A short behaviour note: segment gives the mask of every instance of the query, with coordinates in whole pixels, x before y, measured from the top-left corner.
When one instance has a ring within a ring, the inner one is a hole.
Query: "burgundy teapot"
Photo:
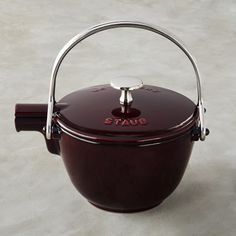
[[[17,131],[25,130],[38,131],[44,135],[49,152],[62,156],[65,165],[71,180],[76,188],[89,202],[98,207],[109,211],[122,212],[135,212],[151,208],[159,204],[172,193],[179,183],[183,175],[190,156],[194,141],[203,140],[209,132],[204,125],[204,110],[201,92],[200,75],[195,60],[182,43],[169,33],[162,29],[138,22],[119,21],[106,23],[95,26],[84,32],[73,37],[60,51],[55,61],[52,71],[48,104],[17,104],[15,110],[15,125]],[[195,105],[191,100],[179,93],[163,88],[144,84],[140,79],[130,77],[113,79],[110,83],[79,90],[67,95],[57,102],[55,100],[55,87],[57,74],[62,61],[70,50],[81,41],[98,32],[117,27],[134,27],[154,32],[168,39],[181,49],[189,59],[196,75],[198,101]]]

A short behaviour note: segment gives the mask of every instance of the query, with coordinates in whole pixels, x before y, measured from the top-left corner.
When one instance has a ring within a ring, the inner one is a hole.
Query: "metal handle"
[[[197,90],[198,100],[197,105],[199,113],[199,124],[198,124],[200,131],[200,139],[205,141],[206,133],[206,129],[204,123],[204,109],[201,88],[200,74],[196,62],[194,58],[182,42],[173,35],[167,31],[159,27],[140,22],[126,21],[116,21],[114,22],[109,22],[97,25],[75,36],[65,44],[58,54],[55,60],[52,71],[51,76],[48,104],[47,118],[46,127],[46,138],[51,139],[52,130],[52,126],[53,110],[55,102],[55,93],[56,79],[59,68],[63,60],[70,50],[80,42],[92,35],[99,32],[114,28],[126,27],[139,28],[146,30],[151,31],[160,35],[166,38],[172,42],[176,45],[183,51],[190,61],[193,67],[195,73],[197,86]]]

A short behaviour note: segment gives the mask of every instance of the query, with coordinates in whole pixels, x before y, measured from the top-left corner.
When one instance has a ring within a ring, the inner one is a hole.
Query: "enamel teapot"
[[[136,212],[151,208],[158,205],[173,192],[181,180],[190,157],[194,142],[200,140],[204,141],[210,130],[205,128],[204,119],[205,109],[203,105],[199,70],[193,57],[181,42],[174,36],[161,28],[138,22],[118,21],[97,25],[72,38],[61,50],[57,56],[52,70],[48,104],[17,104],[15,110],[15,126],[17,131],[40,131],[45,138],[48,151],[57,155],[61,155],[70,178],[76,189],[92,204],[102,209],[117,212]],[[183,95],[168,89],[146,84],[137,78],[129,77],[112,79],[109,84],[104,84],[87,88],[68,94],[57,102],[55,100],[55,89],[57,74],[62,61],[74,46],[90,36],[101,31],[120,27],[132,27],[154,32],[173,42],[189,59],[193,67],[196,77],[197,93],[198,99],[196,104]]]

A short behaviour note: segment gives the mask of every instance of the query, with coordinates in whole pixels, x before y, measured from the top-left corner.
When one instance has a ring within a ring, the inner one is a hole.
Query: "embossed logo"
[[[130,119],[114,118],[109,118],[111,117],[104,119],[104,124],[107,125],[125,126],[143,126],[148,124],[147,119],[145,118]]]

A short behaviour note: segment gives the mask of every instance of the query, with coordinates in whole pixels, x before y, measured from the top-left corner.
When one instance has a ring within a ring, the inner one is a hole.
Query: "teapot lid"
[[[104,142],[131,143],[143,143],[158,142],[178,136],[189,130],[194,126],[198,119],[198,114],[196,105],[189,99],[183,95],[168,89],[155,86],[143,85],[142,81],[134,78],[122,79],[111,80],[110,85],[108,84],[91,87],[79,90],[63,97],[56,105],[58,111],[55,114],[54,121],[59,124],[62,131],[76,138],[91,142],[99,143]]]

